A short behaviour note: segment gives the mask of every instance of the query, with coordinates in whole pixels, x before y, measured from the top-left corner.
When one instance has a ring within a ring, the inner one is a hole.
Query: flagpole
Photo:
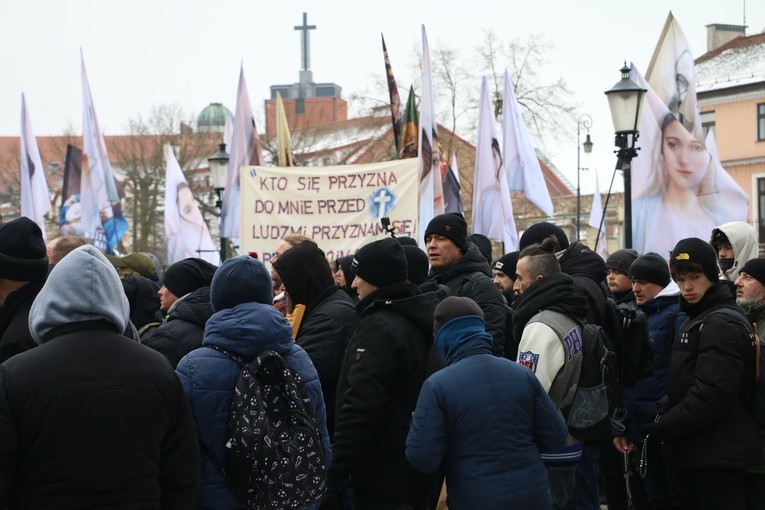
[[[612,173],[612,178],[606,198],[601,219],[596,238],[595,247],[592,251],[597,251],[597,244],[603,227],[604,219],[605,221],[606,212],[614,181],[616,173],[618,169],[618,164]]]

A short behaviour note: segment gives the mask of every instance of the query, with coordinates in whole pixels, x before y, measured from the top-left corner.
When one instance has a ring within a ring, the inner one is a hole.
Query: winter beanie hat
[[[427,255],[417,246],[407,245],[403,246],[405,255],[407,260],[408,272],[408,281],[416,285],[420,285],[426,281],[429,267],[429,263]]]
[[[467,225],[464,216],[460,213],[444,213],[435,217],[429,222],[424,234],[424,239],[433,234],[439,235],[450,239],[460,250],[463,254],[467,252],[468,245],[467,236]]]
[[[667,286],[670,281],[669,267],[666,262],[658,253],[650,252],[637,258],[630,266],[628,275],[630,279],[644,281],[660,285],[662,288]]]
[[[217,270],[212,278],[210,294],[212,312],[231,308],[242,303],[253,302],[270,305],[273,301],[273,285],[270,273],[262,262],[246,255],[225,260]],[[164,282],[167,286],[167,275]]]
[[[638,254],[636,250],[632,249],[621,249],[616,251],[607,258],[606,263],[606,268],[617,271],[628,276],[631,264],[638,258]]]
[[[559,227],[549,222],[540,222],[530,226],[522,235],[519,241],[519,251],[530,245],[540,243],[546,239],[553,234],[557,238],[560,249],[565,250],[569,245],[569,241],[564,231]]]
[[[756,259],[751,259],[744,264],[744,266],[740,269],[739,273],[745,273],[753,277],[763,285],[765,285],[765,259],[755,258]]]
[[[370,243],[362,247],[354,256],[352,268],[356,275],[369,283],[378,287],[382,287],[407,281],[408,273],[408,267],[404,249],[394,238],[387,238]]]
[[[480,252],[489,264],[491,265],[492,259],[492,245],[490,240],[485,236],[481,234],[471,234],[468,238],[468,242],[474,244],[478,248]]]
[[[471,299],[466,297],[452,296],[448,296],[439,303],[435,309],[434,318],[434,335],[437,334],[440,328],[449,321],[459,317],[468,316],[479,316],[483,321],[484,314],[481,308]]]
[[[210,285],[214,274],[217,268],[213,265],[206,261],[198,258],[187,258],[171,265],[165,273],[163,281],[164,286],[176,296],[180,298],[193,291]]]
[[[516,268],[519,257],[519,251],[515,251],[506,254],[499,258],[494,265],[494,269],[502,272],[514,280],[516,272]]]
[[[346,282],[346,286],[350,288],[354,278],[355,278],[355,274],[352,269],[353,255],[348,255],[336,259],[335,264],[335,271],[341,268]]]
[[[41,282],[45,280],[48,274],[48,262],[46,248],[40,227],[33,221],[25,216],[6,223],[0,223],[0,278],[23,282]]]
[[[413,238],[409,236],[397,236],[396,239],[402,246],[406,246],[409,245],[414,246],[418,246],[418,245],[417,241]]]
[[[691,237],[679,241],[671,253],[670,260],[670,269],[672,273],[684,271],[693,269],[689,266],[696,264],[701,267],[701,271],[710,281],[715,282],[719,279],[719,269],[717,263],[717,255],[715,249],[708,243],[698,238]]]

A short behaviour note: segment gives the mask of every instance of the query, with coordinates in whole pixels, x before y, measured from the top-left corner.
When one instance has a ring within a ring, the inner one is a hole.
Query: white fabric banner
[[[21,216],[25,216],[35,222],[42,231],[43,239],[46,239],[46,228],[43,216],[51,210],[51,203],[49,190],[45,176],[45,170],[42,163],[36,139],[33,132],[24,94],[22,92],[21,125],[20,150],[20,159]]]
[[[381,224],[381,218],[388,217],[396,235],[419,238],[417,224],[418,160],[413,158],[369,164],[320,167],[242,167],[240,171],[241,199],[240,251],[244,253],[255,252],[263,263],[271,262],[280,239],[289,234],[302,234],[314,240],[330,259],[351,254],[366,243],[388,235]]]

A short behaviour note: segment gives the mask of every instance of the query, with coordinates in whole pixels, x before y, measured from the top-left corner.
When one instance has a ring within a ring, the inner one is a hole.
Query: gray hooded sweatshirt
[[[739,274],[740,268],[750,259],[757,258],[759,254],[758,235],[756,229],[748,223],[741,221],[734,221],[715,227],[712,231],[712,240],[715,236],[717,230],[722,231],[728,239],[732,247],[734,255],[734,261],[732,267],[728,270],[723,272],[724,278],[732,282],[736,280]]]
[[[112,323],[117,334],[124,332],[128,323],[129,305],[119,278],[113,266],[99,250],[90,245],[85,245],[71,252],[55,265],[42,289],[32,305],[29,316],[29,328],[33,339],[40,345],[48,340],[47,335],[56,327],[73,322],[100,320],[106,320]]]

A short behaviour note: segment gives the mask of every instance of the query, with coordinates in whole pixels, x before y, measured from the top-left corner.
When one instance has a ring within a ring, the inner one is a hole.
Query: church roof
[[[724,89],[761,83],[765,83],[765,33],[744,37],[738,37],[719,47],[699,57],[695,62],[697,85],[697,93],[713,92]]]

